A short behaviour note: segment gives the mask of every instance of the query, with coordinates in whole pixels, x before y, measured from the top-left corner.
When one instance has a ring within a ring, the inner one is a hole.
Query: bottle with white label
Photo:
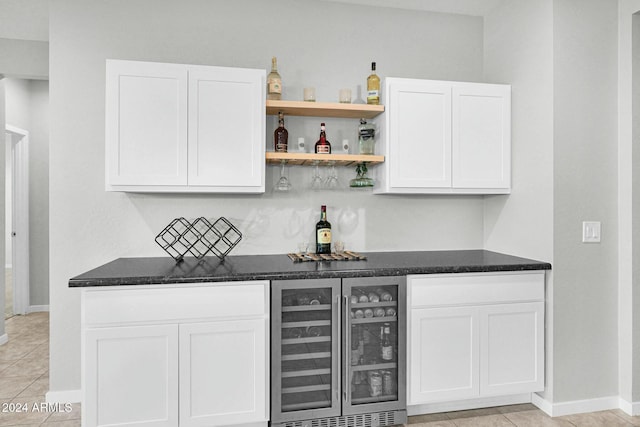
[[[320,221],[316,225],[316,254],[331,254],[331,224],[327,220],[326,210],[326,206],[322,204],[321,209],[321,217]]]
[[[276,57],[272,57],[272,67],[270,72],[267,77],[267,99],[272,100],[280,100],[282,92],[282,81],[280,76],[277,70],[277,61]]]
[[[371,73],[367,79],[367,104],[379,105],[380,101],[380,78],[376,74],[376,63],[372,61],[371,66]]]
[[[315,143],[315,153],[322,154],[331,154],[331,146],[330,142],[326,139],[325,123],[321,123],[321,128],[319,140]]]

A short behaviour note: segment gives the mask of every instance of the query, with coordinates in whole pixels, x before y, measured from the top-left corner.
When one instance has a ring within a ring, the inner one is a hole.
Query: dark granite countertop
[[[545,270],[551,269],[551,264],[484,250],[452,250],[447,251],[375,252],[362,253],[368,260],[350,261],[292,262],[285,254],[275,255],[262,255],[228,256],[223,262],[214,257],[206,257],[200,260],[193,258],[186,258],[178,264],[171,257],[120,258],[69,280],[69,287],[81,287],[193,283],[229,281],[295,279],[395,276],[418,274]]]

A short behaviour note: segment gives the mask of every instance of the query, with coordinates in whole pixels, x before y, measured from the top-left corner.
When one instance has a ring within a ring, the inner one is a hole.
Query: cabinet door
[[[388,140],[389,184],[390,190],[397,189],[401,192],[421,192],[420,189],[431,188],[449,188],[451,184],[451,86],[444,83],[415,80],[399,79],[389,83],[389,121]]]
[[[544,389],[544,302],[507,304],[482,307],[481,316],[481,391],[482,395],[501,395],[540,391]]]
[[[506,191],[510,188],[510,116],[510,87],[502,85],[462,84],[453,87],[453,144],[452,151],[453,187],[463,189],[502,189]]]
[[[343,352],[343,414],[358,414],[382,411],[400,410],[406,408],[406,294],[406,277],[392,277],[347,278],[342,280],[342,289],[344,305],[342,342]]]
[[[408,405],[473,398],[479,396],[479,316],[477,307],[454,307],[450,308],[411,309],[409,352],[409,400]]]
[[[258,70],[218,67],[189,67],[189,109],[188,132],[189,162],[189,185],[215,187],[215,191],[244,192],[264,192],[265,140],[265,71]]]
[[[180,325],[180,426],[204,426],[237,424],[267,421],[268,382],[267,333],[267,324],[265,319],[242,320]]]
[[[176,64],[148,63],[132,61],[122,61],[108,60],[106,70],[106,125],[105,134],[106,156],[106,190],[123,189],[112,186],[142,186],[187,185],[187,74],[184,67]]]
[[[178,426],[178,329],[176,325],[121,327],[88,329],[85,335],[84,349],[83,426],[120,426],[165,427]]]
[[[340,346],[339,333],[340,279],[308,279],[306,280],[293,280],[273,281],[271,289],[272,300],[271,327],[272,344],[271,351],[271,420],[272,424],[297,420],[341,415],[339,369]]]

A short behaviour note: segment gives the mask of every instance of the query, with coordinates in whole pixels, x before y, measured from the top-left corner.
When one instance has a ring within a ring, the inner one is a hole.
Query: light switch
[[[598,221],[583,221],[582,243],[600,243],[601,239],[601,223]]]

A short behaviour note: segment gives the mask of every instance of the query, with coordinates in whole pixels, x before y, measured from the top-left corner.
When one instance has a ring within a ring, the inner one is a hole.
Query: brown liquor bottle
[[[321,123],[321,128],[319,140],[315,143],[315,153],[327,154],[331,154],[331,143],[327,140],[326,136],[325,127],[325,123]]]
[[[316,225],[316,254],[331,254],[331,224],[327,221],[326,216],[326,206],[322,204],[321,209],[321,217],[320,221]]]
[[[288,152],[288,132],[284,125],[284,116],[282,112],[279,112],[279,124],[278,128],[274,132],[274,148],[276,152]]]

